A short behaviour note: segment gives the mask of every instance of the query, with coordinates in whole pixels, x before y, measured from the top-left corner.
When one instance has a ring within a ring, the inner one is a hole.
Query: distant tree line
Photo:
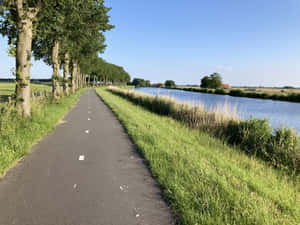
[[[122,83],[126,84],[131,81],[130,80],[130,75],[125,71],[123,67],[113,64],[109,63],[102,59],[97,57],[95,57],[92,61],[93,66],[91,67],[90,68],[89,64],[84,65],[85,72],[86,70],[89,75],[88,78],[89,82],[96,80],[98,84],[99,81],[100,82],[105,85],[105,84],[118,83]]]
[[[175,88],[176,86],[175,81],[171,80],[167,80],[163,83],[165,84],[158,83],[154,84],[151,85],[151,84],[149,80],[145,80],[141,78],[134,78],[132,82],[130,84],[135,86],[136,87],[151,87],[149,86],[157,87],[163,87],[163,86],[167,88]]]
[[[150,87],[151,85],[150,81],[149,80],[145,80],[141,78],[134,78],[132,82],[131,81],[131,85],[134,85],[136,87]]]

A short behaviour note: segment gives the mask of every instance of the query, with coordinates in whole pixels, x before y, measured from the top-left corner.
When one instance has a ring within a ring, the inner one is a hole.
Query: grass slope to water
[[[77,101],[82,92],[81,90],[65,98],[64,97],[58,104],[47,103],[40,105],[34,105],[32,108],[32,116],[24,119],[12,111],[13,112],[5,112],[0,114],[0,177],[17,161],[29,152],[33,145],[37,143],[42,137],[55,128],[58,122],[70,109]]]
[[[186,225],[207,224],[289,224],[293,225],[300,224],[300,185],[298,177],[292,177],[272,168],[256,158],[252,158],[237,150],[226,146],[220,141],[196,130],[191,129],[170,118],[152,113],[130,102],[103,89],[97,89],[98,95],[112,108],[147,161],[152,172],[162,187],[174,212],[180,219],[181,223]]]
[[[193,107],[188,104],[182,104],[168,97],[158,96],[154,96],[114,87],[109,87],[108,90],[114,94],[118,95],[132,102],[160,115],[164,115],[175,119],[192,128],[196,128],[203,132],[208,133],[213,136],[225,141],[234,146],[238,146],[249,155],[254,155],[266,161],[276,168],[283,170],[291,174],[300,174],[300,160],[299,137],[295,130],[285,127],[273,130],[269,123],[266,119],[261,119],[251,118],[247,120],[239,120],[236,116],[236,111],[231,109],[225,105],[217,107],[214,110],[206,111],[203,105]]]

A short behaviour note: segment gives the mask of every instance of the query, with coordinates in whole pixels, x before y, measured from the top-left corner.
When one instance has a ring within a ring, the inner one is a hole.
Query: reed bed
[[[242,120],[238,117],[237,112],[235,107],[231,107],[227,104],[219,105],[208,111],[205,110],[203,105],[193,106],[179,103],[173,99],[165,96],[153,96],[137,92],[130,90],[126,90],[115,87],[108,87],[109,91],[147,109],[160,115],[169,116],[192,128],[195,128],[208,133],[225,141],[229,144],[239,147],[243,151],[250,155],[258,157],[268,162],[275,167],[295,175],[300,174],[300,160],[299,137],[297,133],[292,128],[284,127],[273,130],[268,121],[254,118],[247,120]]]

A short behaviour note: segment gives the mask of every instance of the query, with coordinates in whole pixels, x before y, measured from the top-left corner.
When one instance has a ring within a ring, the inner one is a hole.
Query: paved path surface
[[[76,106],[71,110],[54,132],[49,135],[33,148],[32,153],[28,155],[0,181],[0,225],[117,225],[133,225],[137,224],[152,225],[166,225],[174,223],[170,210],[162,199],[160,190],[118,121],[104,103],[99,99],[94,90],[89,90],[84,92]]]

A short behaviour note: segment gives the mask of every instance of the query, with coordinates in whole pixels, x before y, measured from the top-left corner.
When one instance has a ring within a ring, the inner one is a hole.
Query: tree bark
[[[77,72],[77,76],[76,74],[77,82],[76,89],[79,89],[80,87],[80,68],[78,65]]]
[[[60,93],[59,76],[59,62],[58,58],[59,50],[59,41],[57,40],[55,40],[52,50],[52,60],[53,68],[52,85],[52,91],[54,100],[58,100],[60,97]]]
[[[23,0],[18,0],[14,2],[17,12],[18,19],[17,22],[18,33],[17,37],[16,56],[16,86],[15,90],[16,98],[16,106],[18,111],[21,115],[25,117],[30,116],[31,112],[30,97],[30,78],[31,56],[32,43],[33,27],[33,19],[37,14],[40,7],[40,2],[37,8],[31,8],[24,10],[23,5]]]
[[[70,66],[69,54],[70,53],[66,52],[64,58],[64,70],[63,87],[64,95],[68,96],[69,94],[69,85],[68,81],[69,73],[69,64]]]
[[[72,76],[72,92],[73,94],[76,90],[76,81],[77,69],[77,65],[74,61],[73,63]]]

